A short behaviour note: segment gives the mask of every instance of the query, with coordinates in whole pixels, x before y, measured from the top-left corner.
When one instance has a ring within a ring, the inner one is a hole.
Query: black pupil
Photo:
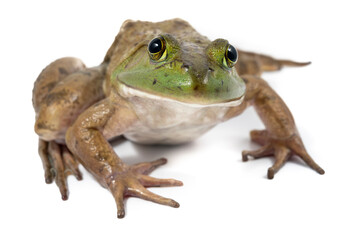
[[[148,49],[150,53],[157,53],[161,51],[162,49],[162,43],[160,39],[158,38],[156,38],[152,40],[149,44]]]
[[[235,48],[231,45],[229,45],[227,52],[227,56],[230,61],[235,62],[236,62],[237,58],[237,52]]]

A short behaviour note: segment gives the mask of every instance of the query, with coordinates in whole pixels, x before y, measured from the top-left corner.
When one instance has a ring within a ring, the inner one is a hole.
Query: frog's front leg
[[[275,162],[273,166],[268,169],[268,178],[273,179],[274,175],[286,162],[292,155],[297,155],[304,160],[305,163],[320,174],[325,174],[324,170],[313,160],[307,152],[302,141],[295,125],[295,123],[291,113],[284,102],[266,82],[260,78],[249,75],[242,76],[242,77],[246,83],[247,91],[245,97],[244,104],[237,108],[231,109],[228,114],[229,117],[240,114],[247,106],[253,105],[258,114],[265,126],[267,130],[257,131],[258,130],[251,131],[251,140],[263,146],[260,149],[252,151],[243,151],[242,155],[243,161],[247,161],[250,156],[254,158],[259,158],[273,155],[275,158]]]
[[[146,187],[171,186],[181,186],[182,182],[172,179],[159,179],[148,176],[149,173],[156,168],[166,163],[166,159],[161,159],[151,162],[146,162],[130,166],[124,164],[114,151],[107,140],[123,133],[137,120],[137,116],[133,112],[128,106],[127,103],[122,101],[120,97],[112,95],[96,104],[80,115],[73,125],[66,133],[66,143],[70,150],[77,156],[84,167],[97,179],[100,184],[111,192],[115,199],[118,211],[117,218],[123,218],[125,214],[124,207],[124,197],[137,197],[157,203],[174,207],[179,207],[179,204],[174,200],[162,197],[153,193],[146,189]]]

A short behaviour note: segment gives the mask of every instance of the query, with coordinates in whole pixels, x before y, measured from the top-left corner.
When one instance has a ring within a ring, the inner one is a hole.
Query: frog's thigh
[[[104,75],[102,69],[99,67],[84,70],[70,74],[59,83],[46,95],[41,103],[36,117],[35,130],[41,139],[48,141],[55,140],[63,140],[67,129],[74,121],[78,115],[90,106],[104,97],[102,86]]]
[[[70,57],[61,58],[56,60],[48,65],[40,74],[35,82],[33,92],[33,104],[36,112],[38,112],[40,106],[44,99],[55,86],[65,78],[69,75],[75,72],[85,69],[85,66],[80,59]]]

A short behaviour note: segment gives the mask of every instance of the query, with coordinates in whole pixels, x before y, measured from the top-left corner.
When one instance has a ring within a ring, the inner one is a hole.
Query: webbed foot
[[[182,182],[177,180],[171,179],[160,179],[148,176],[148,174],[158,167],[165,164],[167,161],[164,157],[155,161],[136,164],[131,166],[125,166],[125,170],[120,171],[113,174],[107,180],[108,184],[108,188],[113,195],[115,199],[117,206],[117,217],[122,219],[125,215],[124,204],[124,197],[136,197],[140,198],[160,204],[170,206],[175,208],[179,207],[179,203],[171,199],[163,197],[153,193],[146,189],[146,187],[154,187],[177,186],[181,186],[184,184]]]
[[[67,182],[67,176],[71,175],[71,174],[75,176],[77,180],[82,180],[82,175],[78,168],[78,162],[71,153],[65,145],[58,144],[54,141],[49,142],[39,139],[39,154],[42,161],[45,174],[45,182],[48,184],[52,183],[54,179],[60,191],[63,200],[68,200],[69,192]]]
[[[275,162],[273,166],[268,169],[267,175],[269,179],[273,179],[275,174],[286,162],[292,155],[297,155],[309,166],[313,169],[320,174],[324,174],[325,172],[310,156],[305,149],[301,139],[297,133],[288,138],[284,139],[277,139],[271,138],[266,130],[260,131],[255,130],[250,133],[252,141],[257,142],[263,146],[257,150],[251,151],[242,151],[242,157],[243,161],[247,161],[250,156],[256,159],[267,156],[275,156]]]

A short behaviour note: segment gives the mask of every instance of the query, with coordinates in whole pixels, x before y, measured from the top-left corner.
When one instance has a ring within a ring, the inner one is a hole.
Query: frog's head
[[[181,102],[203,105],[233,103],[239,103],[243,97],[245,90],[245,83],[238,75],[234,67],[237,60],[237,50],[224,39],[218,39],[212,42],[200,43],[200,41],[197,45],[196,41],[179,41],[171,35],[167,34],[163,34],[151,40],[137,46],[128,57],[125,58],[111,75],[111,84],[119,91],[121,95],[127,95],[141,92],[159,98],[172,99]]]

